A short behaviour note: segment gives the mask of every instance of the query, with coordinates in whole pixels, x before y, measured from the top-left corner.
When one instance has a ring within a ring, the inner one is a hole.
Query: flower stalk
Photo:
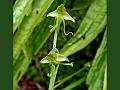
[[[53,90],[54,89],[54,85],[57,73],[59,65],[60,64],[56,65],[52,64],[51,69],[51,76],[50,80],[49,89],[47,90]]]
[[[53,90],[54,89],[54,85],[57,73],[59,65],[60,64],[56,65],[52,64],[51,68],[50,79],[49,89],[47,90]],[[56,48],[57,38],[59,31],[59,27],[57,28],[58,30],[55,30],[54,34],[53,47],[54,48]]]
[[[40,62],[41,63],[49,63],[51,65],[50,78],[49,89],[47,90],[52,90],[54,89],[54,85],[57,73],[59,66],[60,65],[66,65],[73,66],[73,63],[65,63],[70,61],[69,60],[69,59],[63,55],[61,55],[56,47],[57,39],[59,32],[61,23],[63,22],[64,30],[64,34],[67,35],[71,33],[72,34],[74,33],[70,32],[67,34],[65,32],[65,20],[70,20],[74,22],[75,22],[73,18],[67,13],[65,8],[63,4],[61,4],[56,10],[48,14],[48,16],[53,17],[55,17],[56,23],[54,26],[51,25],[52,28],[51,28],[50,32],[56,31],[54,33],[53,48],[52,49],[47,56],[43,58]]]
[[[53,47],[54,48],[56,48],[57,38],[59,31],[60,30],[55,30],[54,34]]]

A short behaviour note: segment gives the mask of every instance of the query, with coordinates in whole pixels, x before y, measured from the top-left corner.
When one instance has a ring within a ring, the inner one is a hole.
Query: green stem
[[[59,64],[56,66],[52,64],[51,69],[51,76],[50,80],[49,89],[47,90],[53,90],[54,89],[54,85],[57,73],[59,65]]]
[[[49,89],[47,90],[53,90],[54,89],[54,85],[57,73],[59,65],[60,64],[56,65],[52,64],[51,69],[51,76],[50,80]],[[56,48],[57,38],[59,32],[59,28],[56,28],[55,32],[54,33],[53,47],[54,48]]]
[[[49,85],[49,89],[47,90],[53,90],[54,89],[54,85],[57,73],[59,65],[60,64],[56,65],[52,64],[51,69],[51,76]],[[56,48],[57,39],[59,31],[60,25],[62,21],[61,19],[57,19],[56,29],[54,33],[53,47],[54,48]]]
[[[57,39],[58,33],[57,29],[56,31],[55,29],[54,35],[53,46],[53,48],[56,48]]]
[[[56,29],[54,33],[54,34],[53,47],[54,48],[56,48],[57,39],[59,32],[61,22],[62,24],[62,19],[58,18],[56,24],[55,29]]]

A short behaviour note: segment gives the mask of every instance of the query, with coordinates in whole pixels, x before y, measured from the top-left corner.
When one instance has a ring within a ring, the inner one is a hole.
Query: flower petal
[[[69,63],[69,59],[63,55],[56,53],[57,55],[57,60],[55,60],[61,62],[64,61],[68,61]]]
[[[48,16],[53,17],[58,17],[58,14],[56,10],[54,11],[49,13],[47,16],[48,18]]]
[[[66,20],[69,20],[75,22],[75,20],[66,12],[64,16],[62,17]]]
[[[41,63],[49,63],[48,59],[47,61],[47,56],[43,58],[40,62]]]
[[[49,53],[59,53],[58,49],[57,48],[53,48]]]

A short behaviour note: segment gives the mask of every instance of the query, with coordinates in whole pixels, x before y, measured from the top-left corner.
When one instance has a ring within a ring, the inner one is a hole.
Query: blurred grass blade
[[[62,89],[63,90],[74,90],[72,89],[79,85],[85,81],[86,77],[82,77],[84,78],[81,78],[78,80],[74,82],[73,82],[69,85]]]
[[[86,47],[89,43],[93,41],[104,28],[107,22],[106,11],[106,0],[95,0],[92,4],[88,10],[86,15],[83,20],[80,26],[75,34],[64,46],[61,50],[60,53],[66,56],[72,55],[74,53]]]
[[[72,10],[76,10],[85,9],[95,0],[75,0],[73,4],[73,6]]]
[[[70,79],[76,75],[80,73],[85,70],[85,67],[72,74],[61,80],[60,81],[57,85],[55,85],[54,89],[58,87],[62,84]]]
[[[103,90],[107,90],[107,67],[106,65],[105,71],[103,84]]]
[[[30,53],[33,55],[36,55],[42,47],[47,40],[51,34],[49,30],[50,30],[48,27],[48,25],[52,24],[53,21],[47,18],[48,19],[43,19],[45,20],[41,22],[43,23],[39,23],[41,24],[37,27],[35,29],[28,41],[27,40],[26,44],[29,44]]]
[[[17,28],[18,28],[22,21],[24,17],[28,12],[29,9],[31,8],[32,10],[31,6],[32,8],[32,4],[33,0],[17,0],[14,5],[13,8],[13,34]]]
[[[91,67],[87,77],[87,84],[89,84],[93,81],[95,80],[93,78],[95,74],[94,70],[95,71],[99,71],[99,70],[103,64],[103,62],[104,62],[106,58],[105,59],[106,55],[106,51],[107,37],[107,30],[104,34],[104,36],[101,44],[99,48],[98,49],[92,64],[92,67]],[[93,72],[94,72],[94,73],[93,74]]]
[[[18,60],[16,62],[13,66],[13,86],[14,90],[16,90],[17,86],[18,83],[21,78],[26,71],[28,67],[31,62],[30,58],[29,60],[26,58],[25,57],[22,51],[21,54],[19,56]]]
[[[33,5],[33,10],[32,10],[30,15],[27,17],[25,17],[16,33],[13,39],[13,58],[15,58],[17,54],[21,49],[22,47],[26,42],[29,38],[34,29],[42,19],[44,14],[45,14],[47,10],[50,6],[52,4],[53,0],[41,0],[43,1],[39,0],[35,0],[34,4]]]
[[[91,67],[86,80],[86,84],[88,85],[89,89],[87,90],[102,90],[102,84],[104,76],[105,69],[107,61],[107,50],[106,46],[107,42],[107,31],[105,31],[103,39],[101,44],[99,48],[100,49],[98,49],[92,64],[92,67]]]

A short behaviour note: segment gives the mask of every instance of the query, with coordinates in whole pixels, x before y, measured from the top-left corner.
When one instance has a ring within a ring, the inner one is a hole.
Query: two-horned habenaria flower
[[[73,63],[67,63],[65,62],[69,62],[68,58],[63,55],[59,54],[59,52],[57,48],[53,48],[46,57],[45,57],[39,62],[42,63],[47,63],[57,65],[57,64],[68,65],[73,66]]]
[[[70,33],[73,35],[73,34],[74,33],[70,32],[66,34],[65,31],[65,20],[69,20],[75,22],[75,20],[67,13],[65,8],[63,4],[62,4],[59,6],[58,7],[55,11],[49,13],[48,16],[53,17],[57,18],[56,19],[56,25],[54,25],[50,31],[51,32],[55,30],[56,28],[60,26],[61,22],[63,22],[64,30],[64,34],[67,35]]]

